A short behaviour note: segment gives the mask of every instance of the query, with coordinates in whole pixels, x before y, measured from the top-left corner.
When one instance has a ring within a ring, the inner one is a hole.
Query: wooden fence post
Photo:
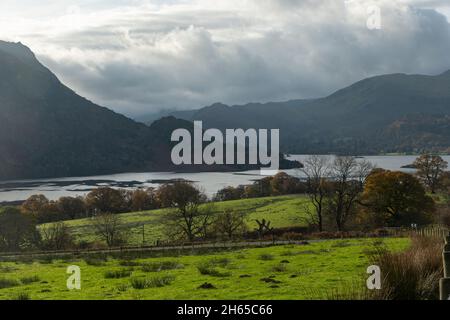
[[[450,300],[450,231],[447,236],[445,238],[445,245],[443,255],[444,272],[444,276],[445,277],[440,280],[440,300]]]

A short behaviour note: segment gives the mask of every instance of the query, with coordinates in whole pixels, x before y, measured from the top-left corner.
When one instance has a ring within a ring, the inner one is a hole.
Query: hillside
[[[147,168],[153,165],[152,158],[151,131],[145,126],[84,99],[62,84],[50,71],[40,64],[31,51],[23,45],[0,42],[0,179],[27,178],[97,174]]]
[[[325,299],[347,287],[355,288],[355,283],[365,283],[367,266],[370,262],[370,254],[375,244],[374,239],[357,239],[355,240],[332,240],[317,242],[306,245],[282,245],[264,248],[250,248],[210,252],[192,250],[183,252],[163,252],[158,255],[149,253],[140,253],[139,257],[128,256],[119,258],[96,256],[73,256],[60,259],[43,258],[33,263],[29,261],[0,262],[0,268],[13,285],[0,290],[0,300],[12,299],[25,293],[32,300],[46,300],[50,299],[67,300],[144,300],[148,299],[165,300],[195,299],[200,300],[223,299],[265,300],[270,301],[282,299]],[[67,282],[65,267],[70,264],[82,267],[83,285],[82,290],[68,290],[61,285]],[[388,249],[396,252],[404,250],[410,245],[409,239],[399,239],[392,238],[382,240],[383,245]],[[162,285],[145,288],[136,286],[136,279],[169,279]],[[200,266],[209,265],[216,273],[199,272]],[[120,274],[115,278],[110,274]]]
[[[149,126],[139,123],[96,104],[78,95],[59,81],[56,76],[40,63],[30,49],[20,43],[0,42],[0,180],[97,175],[121,172],[154,171],[169,171],[242,170],[247,168],[242,166],[224,167],[202,166],[189,166],[181,167],[172,165],[170,155],[173,144],[170,140],[171,131],[180,127],[192,130],[193,124],[189,121],[166,117]]]
[[[175,116],[188,120],[202,120],[205,127],[224,128],[281,128],[282,149],[292,153],[338,153],[369,154],[389,152],[419,152],[425,150],[450,152],[450,129],[448,125],[448,118],[450,114],[450,70],[440,75],[434,76],[395,74],[379,76],[362,80],[327,97],[313,100],[296,100],[285,102],[261,104],[249,104],[241,106],[228,106],[220,103],[197,110],[171,113]],[[440,124],[436,128],[436,120]]]
[[[304,219],[305,215],[304,208],[308,201],[307,197],[296,195],[291,196],[281,196],[218,202],[214,203],[213,209],[215,213],[220,213],[226,210],[234,210],[248,214],[247,219],[250,231],[257,227],[255,219],[267,219],[271,221],[273,227],[277,228],[306,226]],[[144,224],[145,238],[145,244],[153,244],[158,240],[167,240],[167,236],[164,233],[164,226],[166,222],[163,218],[168,209],[151,210],[153,211],[125,213],[119,215],[126,229],[129,233],[129,245],[142,245],[142,227]],[[92,224],[92,218],[85,219],[65,221],[71,232],[75,237],[77,241],[82,240],[91,241],[96,239],[95,230]]]

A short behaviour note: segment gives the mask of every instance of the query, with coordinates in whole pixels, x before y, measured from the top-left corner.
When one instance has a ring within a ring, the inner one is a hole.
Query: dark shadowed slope
[[[170,155],[173,144],[170,140],[171,132],[178,128],[192,129],[192,122],[169,117],[159,120],[149,127],[95,104],[80,96],[64,85],[46,68],[39,62],[29,48],[19,43],[0,42],[0,180],[51,177],[93,175],[134,171],[173,171],[242,170],[246,167],[214,167],[210,166],[180,167],[172,165]]]
[[[231,107],[221,104],[216,104],[199,110],[173,114],[188,120],[203,120],[205,127],[230,128],[238,127],[247,128],[280,128],[283,149],[293,153],[348,153],[352,154],[394,152],[419,152],[424,150],[450,152],[450,71],[437,76],[395,74],[374,77],[363,80],[324,98],[312,100],[295,100],[281,103],[253,104]]]
[[[126,171],[168,168],[167,156],[161,158],[161,154],[169,154],[169,140],[165,138],[160,141],[150,128],[95,104],[79,96],[60,82],[50,71],[40,64],[31,51],[21,44],[0,42],[0,179],[8,179],[83,175],[98,174]]]

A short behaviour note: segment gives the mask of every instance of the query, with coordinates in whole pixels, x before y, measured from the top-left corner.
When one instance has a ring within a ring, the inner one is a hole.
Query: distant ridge
[[[304,153],[376,154],[380,153],[436,151],[450,154],[450,70],[434,76],[398,74],[383,75],[364,79],[323,98],[310,100],[298,100],[260,104],[256,103],[232,107],[221,104],[217,104],[197,110],[176,112],[170,114],[186,120],[202,120],[205,127],[213,128],[281,128],[282,149],[292,153]]]

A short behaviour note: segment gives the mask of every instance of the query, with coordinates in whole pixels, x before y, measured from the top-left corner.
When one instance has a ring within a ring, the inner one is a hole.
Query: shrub
[[[18,295],[13,296],[12,300],[23,301],[27,300],[31,300],[31,298],[29,294],[25,292],[21,292],[17,294]]]
[[[414,237],[410,248],[406,251],[393,253],[382,249],[371,257],[373,263],[379,266],[383,272],[382,285],[380,292],[380,299],[400,300],[426,300],[439,298],[439,278],[441,278],[443,270],[442,257],[443,244],[441,238],[423,237]]]
[[[374,231],[374,235],[380,237],[385,237],[389,236],[389,230],[385,229],[384,229],[380,228],[382,229],[377,229]]]
[[[20,284],[20,282],[18,280],[14,279],[0,278],[0,289],[13,287],[21,285]]]
[[[165,275],[165,276],[149,278],[132,278],[130,282],[131,282],[131,286],[135,289],[142,289],[159,287],[163,287],[171,284],[175,279],[175,277],[171,275]]]
[[[287,267],[285,263],[280,263],[280,264],[273,266],[271,270],[274,272],[285,272],[287,271]]]
[[[227,265],[231,263],[231,259],[227,258],[214,258],[210,260],[209,263],[217,266],[226,267]]]
[[[132,270],[117,270],[113,271],[109,271],[105,272],[104,277],[107,279],[116,279],[125,278],[131,276],[132,272]]]
[[[175,279],[175,277],[171,275],[165,275],[167,276],[158,277],[154,277],[150,279],[149,280],[149,287],[163,287],[171,284]]]
[[[247,257],[244,253],[240,253],[238,254],[237,254],[236,258],[240,260],[246,259]]]
[[[117,290],[120,292],[124,292],[128,290],[129,286],[130,285],[124,284],[120,284],[117,286]]]
[[[135,289],[143,289],[147,288],[147,279],[143,278],[131,278],[130,282],[131,286]]]
[[[261,254],[259,257],[259,260],[265,260],[263,261],[273,260],[274,258],[275,257],[271,254],[263,253],[265,254]]]
[[[281,240],[290,241],[297,241],[304,240],[305,238],[305,237],[302,233],[292,232],[286,232],[281,235]]]
[[[332,300],[336,301],[349,300],[370,300],[377,299],[377,293],[373,291],[368,290],[367,288],[356,282],[350,282],[346,283],[342,283],[336,287],[330,289],[323,292],[316,292],[315,295],[325,300]]]
[[[39,282],[40,280],[39,276],[34,275],[36,276],[24,277],[20,278],[20,282],[25,285],[30,284],[35,282]]]
[[[203,263],[199,265],[198,264],[197,268],[201,275],[208,275],[216,277],[229,277],[231,274],[228,272],[222,272],[216,269],[214,265],[210,263]]]
[[[41,245],[42,249],[47,250],[66,250],[75,247],[74,240],[69,227],[65,223],[61,222],[57,222],[47,225],[45,225],[40,228],[41,238]]]

